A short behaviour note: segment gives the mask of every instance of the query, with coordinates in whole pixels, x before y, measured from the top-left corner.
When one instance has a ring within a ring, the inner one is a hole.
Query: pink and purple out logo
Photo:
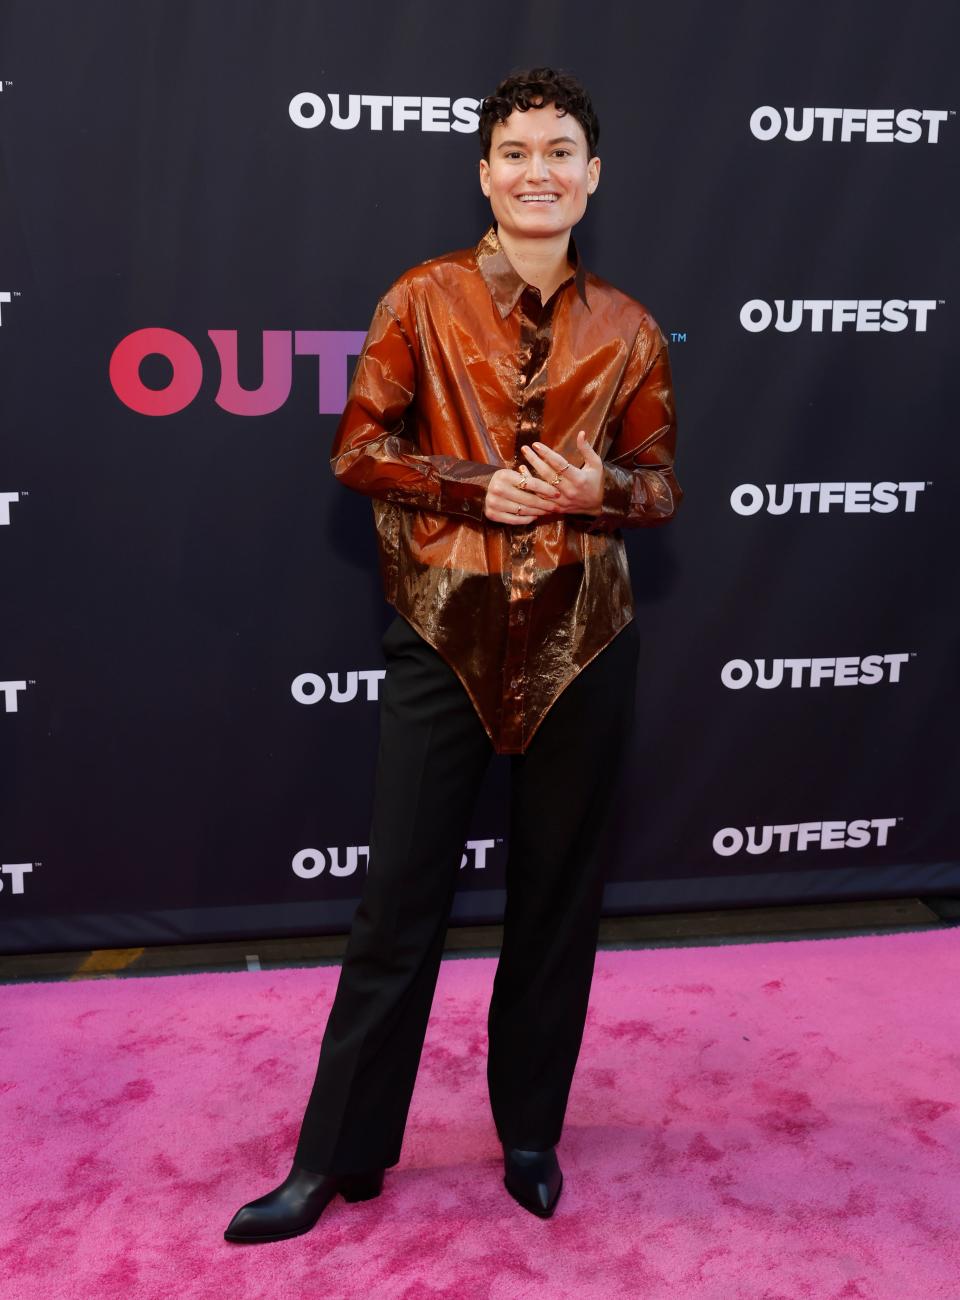
[[[316,356],[318,364],[318,414],[341,414],[346,401],[348,386],[348,357],[359,355],[366,337],[365,331],[262,330],[262,381],[258,389],[241,388],[238,376],[237,330],[208,330],[208,334],[218,355],[220,378],[215,404],[235,415],[252,416],[269,415],[284,405],[291,391],[294,355]],[[116,345],[109,362],[109,382],[120,401],[139,414],[154,416],[174,415],[186,408],[196,397],[203,381],[203,361],[195,345],[181,333],[165,328],[143,328],[128,335]],[[141,379],[140,368],[145,359],[158,354],[167,360],[173,372],[169,382],[162,388],[149,388]]]

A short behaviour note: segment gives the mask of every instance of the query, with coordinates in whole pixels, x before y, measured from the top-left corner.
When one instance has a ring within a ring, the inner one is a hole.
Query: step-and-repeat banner
[[[645,303],[671,342],[679,420],[677,471],[687,497],[668,528],[626,532],[643,645],[633,745],[610,828],[606,913],[958,891],[957,694],[958,442],[956,9],[943,3],[676,3],[640,8],[550,0],[484,12],[435,3],[376,6],[169,0],[7,1],[0,10],[0,776],[0,949],[13,952],[346,930],[366,874],[385,624],[370,501],[334,481],[328,456],[352,368],[379,295],[411,264],[478,242],[492,216],[478,184],[477,104],[511,70],[545,64],[573,71],[593,94],[600,120],[601,182],[575,235],[586,266]],[[493,757],[463,852],[454,920],[498,920],[502,913],[510,756]]]

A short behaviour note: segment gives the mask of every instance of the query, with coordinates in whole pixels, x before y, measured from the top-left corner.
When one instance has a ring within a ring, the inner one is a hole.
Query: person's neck
[[[571,270],[569,258],[570,229],[560,232],[555,236],[531,238],[516,237],[507,232],[497,223],[498,240],[512,266],[526,282],[535,286],[540,290],[541,299],[544,303],[569,275]]]

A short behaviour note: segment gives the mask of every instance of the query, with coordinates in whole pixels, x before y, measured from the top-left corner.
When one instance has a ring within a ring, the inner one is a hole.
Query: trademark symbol
[[[26,497],[30,495],[30,491],[28,490],[24,490],[20,492],[21,497]]]
[[[926,483],[926,486],[932,486],[933,481],[929,479]]]
[[[945,305],[945,300],[941,299],[939,300],[938,301],[938,305]]]
[[[899,822],[901,822],[905,819],[901,816],[900,816],[895,819]]]
[[[28,679],[28,685],[36,685],[36,679]]]
[[[910,657],[916,657],[917,653],[918,652],[910,652]]]
[[[12,291],[12,296],[18,298],[22,295],[20,291],[13,290],[15,291]]]

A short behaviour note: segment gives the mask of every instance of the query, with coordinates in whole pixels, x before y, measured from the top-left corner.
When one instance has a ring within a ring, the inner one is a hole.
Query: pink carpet
[[[514,1204],[501,1185],[501,1163],[485,1090],[485,1012],[494,969],[493,959],[449,960],[442,969],[402,1155],[378,1199],[352,1206],[337,1197],[311,1234],[256,1248],[229,1245],[221,1235],[236,1207],[275,1186],[287,1173],[339,968],[80,981],[3,987],[0,993],[3,1110],[0,1237],[0,1294],[4,1300],[154,1299],[299,1300],[357,1296],[369,1300],[704,1297],[714,1300],[924,1300],[960,1297],[960,1158],[958,1154],[960,929],[875,937],[599,954],[584,1042],[560,1147],[566,1185],[553,1220],[540,1221]]]

